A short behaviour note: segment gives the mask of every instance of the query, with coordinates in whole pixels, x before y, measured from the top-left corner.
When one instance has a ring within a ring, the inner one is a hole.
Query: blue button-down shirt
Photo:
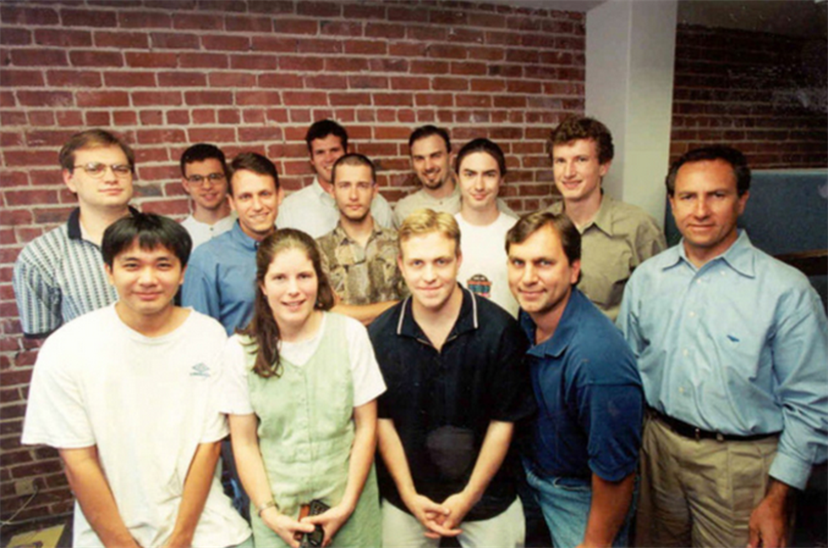
[[[703,429],[738,435],[751,435],[781,432],[777,453],[769,475],[791,486],[804,489],[812,465],[824,451],[828,426],[828,323],[819,297],[803,274],[753,247],[746,233],[740,231],[738,239],[726,252],[697,269],[687,258],[682,242],[639,266],[627,285],[618,324],[637,357],[647,402],[660,412]]]
[[[236,328],[244,328],[252,317],[255,295],[256,255],[258,242],[244,233],[237,221],[231,230],[196,248],[192,255],[188,265],[182,290],[182,305],[192,307],[197,311],[217,319],[225,328],[228,335],[232,334]]]

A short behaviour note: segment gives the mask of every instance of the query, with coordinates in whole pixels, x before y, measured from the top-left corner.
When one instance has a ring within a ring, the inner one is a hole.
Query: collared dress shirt
[[[383,228],[374,223],[373,230],[364,248],[357,242],[350,238],[340,224],[331,232],[317,239],[332,286],[344,303],[350,305],[364,305],[382,302],[399,300],[409,294],[397,264],[397,257],[399,252],[396,230]]]
[[[582,238],[581,277],[578,288],[612,320],[616,319],[623,295],[624,288],[632,272],[643,262],[666,248],[666,241],[661,229],[653,218],[640,208],[611,198],[608,194],[603,194],[600,208],[590,223],[579,228]],[[547,210],[556,214],[564,213],[564,201],[551,204]]]
[[[188,232],[191,237],[193,250],[204,243],[232,229],[237,219],[237,213],[234,211],[227,216],[221,219],[212,225],[196,220],[191,214],[180,223]]]
[[[682,242],[638,267],[627,286],[618,323],[637,358],[648,404],[660,412],[705,430],[744,436],[781,433],[777,452],[769,475],[798,489],[804,488],[812,467],[825,449],[828,414],[828,323],[819,297],[803,274],[753,247],[746,233],[740,230],[738,239],[726,252],[697,269],[687,258]]]
[[[252,317],[255,297],[256,271],[256,256],[258,242],[243,232],[237,221],[231,230],[198,247],[191,256],[185,276],[182,292],[182,305],[191,307],[200,312],[216,319],[223,325],[229,336],[237,329],[245,327]]]
[[[301,230],[316,239],[332,231],[338,223],[340,217],[340,213],[333,197],[325,191],[315,177],[312,184],[289,195],[280,206],[276,224],[280,228],[291,228]],[[391,207],[382,195],[378,191],[371,204],[371,213],[376,223],[385,228],[394,228],[393,214]]]

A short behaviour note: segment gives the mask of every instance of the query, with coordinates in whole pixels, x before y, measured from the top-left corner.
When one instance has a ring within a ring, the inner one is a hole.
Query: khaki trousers
[[[774,436],[752,441],[720,441],[712,439],[695,440],[677,434],[666,424],[653,414],[646,418],[642,441],[641,486],[636,529],[636,546],[663,547],[746,547],[749,537],[748,526],[751,513],[765,495],[769,481],[768,472],[776,452],[778,437]]]

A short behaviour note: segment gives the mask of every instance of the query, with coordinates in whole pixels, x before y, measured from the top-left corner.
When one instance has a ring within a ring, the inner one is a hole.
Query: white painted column
[[[641,207],[663,225],[666,193],[663,182],[669,166],[669,158],[677,10],[677,0],[610,0],[586,13],[586,66],[585,113],[603,122],[613,134],[615,153],[613,164],[603,183],[604,190],[613,197]]]

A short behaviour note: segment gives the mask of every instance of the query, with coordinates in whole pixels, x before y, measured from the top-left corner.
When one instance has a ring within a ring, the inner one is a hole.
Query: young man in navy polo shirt
[[[441,536],[458,536],[461,546],[523,546],[525,531],[523,508],[516,494],[516,459],[510,448],[515,422],[530,415],[535,410],[528,372],[521,361],[527,345],[514,319],[498,306],[463,289],[456,282],[461,259],[459,227],[452,215],[422,208],[408,216],[399,230],[400,252],[398,263],[412,295],[374,320],[369,331],[388,389],[379,399],[380,490],[383,500],[383,544],[398,547],[437,546]]]

